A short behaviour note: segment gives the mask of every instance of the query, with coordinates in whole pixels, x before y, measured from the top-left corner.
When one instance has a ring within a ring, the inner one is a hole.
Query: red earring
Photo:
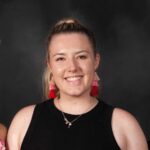
[[[98,82],[100,79],[95,71],[94,79],[92,83],[92,85],[90,95],[95,97],[98,96],[98,89],[99,85]]]
[[[52,99],[56,98],[55,89],[56,91],[55,84],[52,82],[50,82],[49,87],[49,96],[47,96],[51,99]]]

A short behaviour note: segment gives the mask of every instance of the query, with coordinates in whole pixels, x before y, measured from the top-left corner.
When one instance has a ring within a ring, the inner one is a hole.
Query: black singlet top
[[[84,114],[75,121],[70,128],[65,124],[62,113],[55,107],[54,102],[53,100],[49,100],[42,103],[36,105],[32,118],[31,122],[28,129],[23,141],[21,148],[21,150],[120,150],[120,149],[115,140],[112,130],[111,123],[112,113],[114,108],[111,106],[101,101],[90,111]],[[70,121],[77,117],[77,115],[65,114],[69,121]]]

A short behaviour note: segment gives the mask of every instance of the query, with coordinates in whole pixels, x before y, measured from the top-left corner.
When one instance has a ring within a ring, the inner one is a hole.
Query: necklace
[[[58,104],[61,112],[66,125],[68,125],[68,129],[69,128],[73,125],[73,123],[79,119],[84,113],[83,113],[79,115],[74,119],[71,121],[69,121],[65,114],[62,110],[60,105],[58,101],[57,102]],[[88,108],[86,112],[88,111],[96,105],[94,104]]]
[[[82,114],[78,116],[74,119],[71,121],[69,121],[65,115],[65,113],[61,111],[62,114],[66,125],[68,125],[68,128],[70,128],[74,122],[78,120],[83,114]]]

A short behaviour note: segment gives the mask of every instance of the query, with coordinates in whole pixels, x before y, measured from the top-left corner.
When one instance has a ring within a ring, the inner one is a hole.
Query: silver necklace
[[[65,115],[65,114],[62,110],[60,105],[58,101],[57,102],[58,104],[61,112],[66,125],[68,125],[68,129],[69,128],[73,125],[73,123],[79,119],[84,113],[76,117],[76,118],[71,121],[69,121]],[[91,109],[93,106],[90,106],[87,110],[87,111]]]
[[[66,125],[68,125],[68,128],[70,128],[74,122],[78,120],[83,114],[82,114],[78,116],[74,119],[71,121],[69,121],[65,115],[65,113],[61,111],[62,114]]]

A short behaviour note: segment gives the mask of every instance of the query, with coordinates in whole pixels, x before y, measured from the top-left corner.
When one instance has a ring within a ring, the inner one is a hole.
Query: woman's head
[[[51,79],[55,83],[60,94],[69,94],[73,96],[78,96],[87,92],[89,92],[91,83],[93,78],[93,75],[99,63],[99,56],[96,51],[96,44],[95,40],[94,35],[90,30],[83,25],[77,20],[72,18],[67,18],[69,19],[64,19],[57,22],[53,27],[47,39],[47,63],[48,65],[45,71],[44,79],[45,85],[45,95],[47,99],[49,88],[49,84]],[[69,93],[66,92],[69,91]]]

